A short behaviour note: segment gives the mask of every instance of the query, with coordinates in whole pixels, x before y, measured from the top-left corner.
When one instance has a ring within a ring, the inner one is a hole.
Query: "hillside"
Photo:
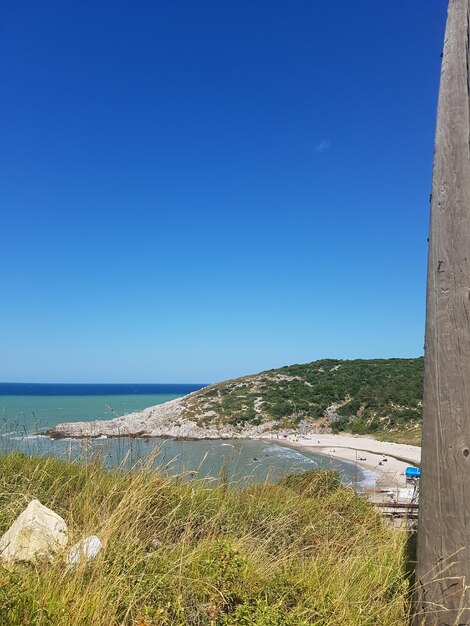
[[[415,441],[419,435],[422,409],[423,358],[415,359],[337,360],[326,359],[300,365],[293,365],[211,385],[182,398],[113,420],[60,425],[48,432],[52,436],[118,436],[127,435],[187,437],[234,437],[256,435],[269,431],[292,429],[302,432],[316,432],[326,429],[336,431],[348,430],[360,434],[367,433],[386,434],[388,438]]]
[[[390,359],[386,360],[355,360],[351,361],[323,360],[301,365],[293,365],[230,381],[208,387],[197,393],[198,401],[188,408],[186,416],[206,424],[217,418],[223,423],[242,425],[247,422],[255,426],[263,422],[275,421],[281,428],[294,428],[306,420],[317,420],[338,430],[352,429],[355,433],[370,432],[420,421],[422,409],[422,391],[423,359]]]

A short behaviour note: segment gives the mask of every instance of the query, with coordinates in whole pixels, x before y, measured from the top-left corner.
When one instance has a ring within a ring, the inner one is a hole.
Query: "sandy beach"
[[[364,469],[374,473],[377,477],[375,488],[376,492],[390,492],[396,490],[398,495],[405,496],[406,483],[404,473],[406,468],[420,463],[421,453],[421,447],[411,445],[380,441],[364,436],[345,434],[320,434],[305,436],[290,436],[281,439],[273,438],[281,444],[289,445],[301,450],[312,451],[355,464]]]

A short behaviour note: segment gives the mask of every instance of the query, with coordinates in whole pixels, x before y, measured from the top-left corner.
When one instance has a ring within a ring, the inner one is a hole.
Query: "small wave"
[[[230,447],[234,449],[235,449],[235,446],[231,445],[233,444],[226,443],[222,443],[218,445],[223,446]]]
[[[287,459],[293,459],[311,464],[318,465],[318,464],[315,460],[310,458],[299,452],[290,448],[285,447],[276,445],[271,445],[264,449],[266,452],[275,454],[276,456]]]
[[[358,483],[361,488],[375,488],[379,475],[374,472],[370,470],[361,468],[363,476],[362,480]]]
[[[31,434],[19,435],[16,433],[14,433],[18,436],[11,437],[12,440],[16,440],[21,441],[25,440],[44,439],[50,439],[47,435],[39,434]]]

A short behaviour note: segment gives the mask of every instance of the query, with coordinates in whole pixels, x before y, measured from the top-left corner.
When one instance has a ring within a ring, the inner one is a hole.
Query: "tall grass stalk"
[[[4,532],[32,498],[36,498],[62,516],[68,524],[70,545],[89,534],[99,535],[104,547],[95,559],[72,568],[60,557],[53,562],[0,568],[0,624],[10,626],[112,626],[116,625],[137,626],[402,626],[406,623],[408,582],[404,570],[406,534],[388,527],[368,503],[340,485],[334,472],[313,472],[272,484],[232,486],[223,480],[210,484],[206,481],[173,479],[153,469],[153,457],[131,469],[104,470],[98,458],[84,464],[47,457],[27,456],[16,452],[0,456],[0,532]]]

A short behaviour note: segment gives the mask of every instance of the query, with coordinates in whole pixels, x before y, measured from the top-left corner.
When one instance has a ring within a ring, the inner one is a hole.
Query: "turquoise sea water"
[[[106,466],[115,466],[125,461],[130,466],[151,455],[155,457],[154,464],[169,474],[183,474],[189,478],[196,476],[215,479],[224,475],[233,480],[248,480],[257,482],[277,479],[284,474],[316,468],[335,467],[340,471],[344,482],[359,484],[367,478],[359,468],[315,453],[300,452],[271,441],[249,440],[217,440],[177,441],[158,438],[146,439],[133,439],[125,438],[86,440],[53,440],[39,433],[60,422],[108,419],[170,400],[195,390],[202,386],[154,385],[44,385],[16,386],[0,384],[0,451],[19,450],[29,453],[58,455],[70,459],[100,457]]]
[[[183,394],[173,394],[163,393],[159,394],[74,395],[58,396],[28,396],[10,395],[0,396],[0,418],[4,424],[9,423],[24,429],[29,433],[40,430],[46,430],[56,424],[63,422],[83,421],[99,419],[111,419],[118,415],[122,415],[177,398]]]

